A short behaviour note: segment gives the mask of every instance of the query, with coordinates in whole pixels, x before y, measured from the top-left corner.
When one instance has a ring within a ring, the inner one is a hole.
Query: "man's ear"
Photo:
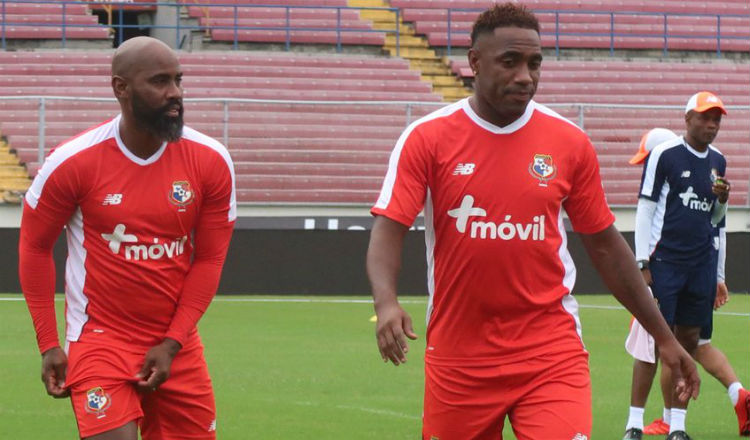
[[[127,81],[123,78],[113,74],[111,82],[112,89],[115,97],[119,99],[127,96],[127,91],[128,85]]]
[[[479,58],[480,56],[478,50],[473,47],[468,50],[467,56],[469,63],[471,69],[475,77],[479,70]]]

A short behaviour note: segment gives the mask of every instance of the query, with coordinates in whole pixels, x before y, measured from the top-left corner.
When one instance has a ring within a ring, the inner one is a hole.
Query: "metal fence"
[[[207,31],[211,29],[228,29],[234,31],[232,49],[239,49],[240,31],[281,31],[285,33],[284,44],[286,50],[290,50],[293,32],[336,32],[336,51],[342,51],[342,35],[349,33],[377,33],[395,36],[396,50],[400,53],[402,36],[400,32],[401,11],[397,8],[326,6],[254,5],[232,3],[220,4],[203,4],[198,0],[185,0],[168,3],[155,2],[99,1],[0,0],[0,41],[2,49],[7,47],[7,27],[60,27],[62,31],[60,42],[62,48],[66,47],[70,28],[109,27],[118,43],[123,41],[125,29],[139,28],[148,30],[166,29],[175,31],[175,47],[182,47],[186,34],[193,31]],[[730,40],[741,40],[750,42],[750,28],[747,35],[722,35],[722,27],[728,20],[749,19],[748,15],[728,14],[696,14],[659,12],[572,10],[561,9],[557,10],[535,10],[536,14],[554,14],[554,31],[542,30],[542,36],[554,36],[554,46],[557,56],[564,44],[561,40],[565,37],[609,37],[609,52],[612,57],[617,46],[616,38],[628,39],[649,38],[663,40],[662,50],[665,57],[669,51],[669,41],[677,38],[716,41],[716,57],[722,57],[722,44]],[[55,4],[61,9],[61,22],[7,22],[6,5],[11,3],[18,4]],[[342,26],[342,12],[346,10],[367,11],[385,11],[393,13],[395,17],[392,29],[350,29]],[[207,18],[215,8],[233,8],[233,25],[217,25],[208,27],[184,24],[180,10],[188,7],[199,7],[205,10]],[[176,10],[174,23],[150,24],[124,24],[124,13],[134,6],[145,7],[172,8]],[[304,9],[330,10],[336,12],[336,27],[297,27],[291,25],[291,11]],[[273,26],[248,26],[239,24],[240,11],[251,10],[261,8],[275,8],[284,10],[284,20]],[[586,15],[601,15],[609,18],[609,30],[605,32],[568,32],[561,29],[568,17],[580,17]],[[98,9],[106,9],[111,19],[107,25],[91,24],[71,24],[66,21],[70,8],[83,4]],[[715,28],[701,33],[680,34],[669,29],[669,22],[681,17],[697,17],[716,22]],[[618,20],[624,17],[659,17],[662,21],[661,29],[646,33],[621,32]],[[484,9],[467,9],[451,8],[442,10],[447,12],[447,55],[456,47],[455,40],[456,36],[467,36],[469,30],[452,30],[456,13],[479,13]]]

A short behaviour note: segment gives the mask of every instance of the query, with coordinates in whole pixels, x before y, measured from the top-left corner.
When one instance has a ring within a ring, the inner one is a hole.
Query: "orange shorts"
[[[426,440],[501,440],[504,423],[507,415],[518,440],[589,440],[592,425],[590,376],[588,366],[588,354],[582,351],[565,358],[534,358],[513,364],[487,367],[462,367],[425,365],[425,389],[422,438]]]
[[[71,391],[71,402],[77,421],[80,436],[84,438],[112,430],[133,421],[139,423],[142,440],[166,440],[177,439],[214,440],[216,436],[215,405],[212,385],[203,355],[203,346],[199,343],[183,348],[172,362],[169,379],[153,393],[141,393],[136,387],[135,375],[143,364],[144,353],[131,353],[110,346],[80,342],[71,342],[68,349],[68,385]]]

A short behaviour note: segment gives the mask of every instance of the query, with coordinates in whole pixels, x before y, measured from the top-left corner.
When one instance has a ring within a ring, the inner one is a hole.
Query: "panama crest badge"
[[[87,391],[86,396],[86,400],[85,411],[92,414],[96,415],[97,418],[102,418],[106,416],[106,411],[111,405],[112,401],[110,395],[106,393],[102,387],[96,387]]]
[[[170,192],[170,202],[184,209],[184,207],[188,205],[193,202],[194,198],[194,193],[189,182],[187,181],[173,181]]]
[[[555,177],[557,173],[557,169],[554,163],[551,155],[541,154],[535,154],[531,163],[530,163],[528,168],[530,175],[539,181],[539,186],[543,186],[546,187],[549,181]]]

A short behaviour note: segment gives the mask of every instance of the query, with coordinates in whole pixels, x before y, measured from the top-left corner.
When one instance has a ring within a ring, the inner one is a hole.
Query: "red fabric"
[[[26,212],[22,221],[21,268],[22,285],[40,340],[40,349],[48,347],[57,336],[53,333],[54,315],[51,303],[54,279],[50,250],[63,224],[67,225],[68,260],[66,266],[66,340],[71,341],[95,340],[127,350],[144,351],[170,336],[184,346],[196,338],[195,325],[215,293],[236,215],[233,166],[226,149],[216,141],[186,127],[180,140],[164,146],[147,160],[133,156],[119,139],[119,117],[61,144],[46,160],[26,195]]]
[[[22,224],[20,232],[19,249],[19,277],[28,308],[31,315],[36,333],[38,347],[41,353],[60,345],[55,312],[54,298],[55,288],[55,268],[52,251],[57,237],[62,229],[62,223],[55,224],[47,222],[40,217],[24,202]]]
[[[394,149],[380,196],[372,211],[409,226],[424,207],[428,262],[428,282],[431,298],[428,320],[426,362],[445,365],[491,365],[512,362],[532,356],[581,348],[576,301],[569,295],[575,279],[575,268],[566,247],[563,210],[567,212],[574,230],[584,233],[598,232],[613,224],[614,218],[605,201],[595,152],[586,134],[573,124],[546,108],[532,102],[523,116],[506,127],[497,127],[479,118],[470,107],[466,99],[442,109],[417,121],[405,130]]]

